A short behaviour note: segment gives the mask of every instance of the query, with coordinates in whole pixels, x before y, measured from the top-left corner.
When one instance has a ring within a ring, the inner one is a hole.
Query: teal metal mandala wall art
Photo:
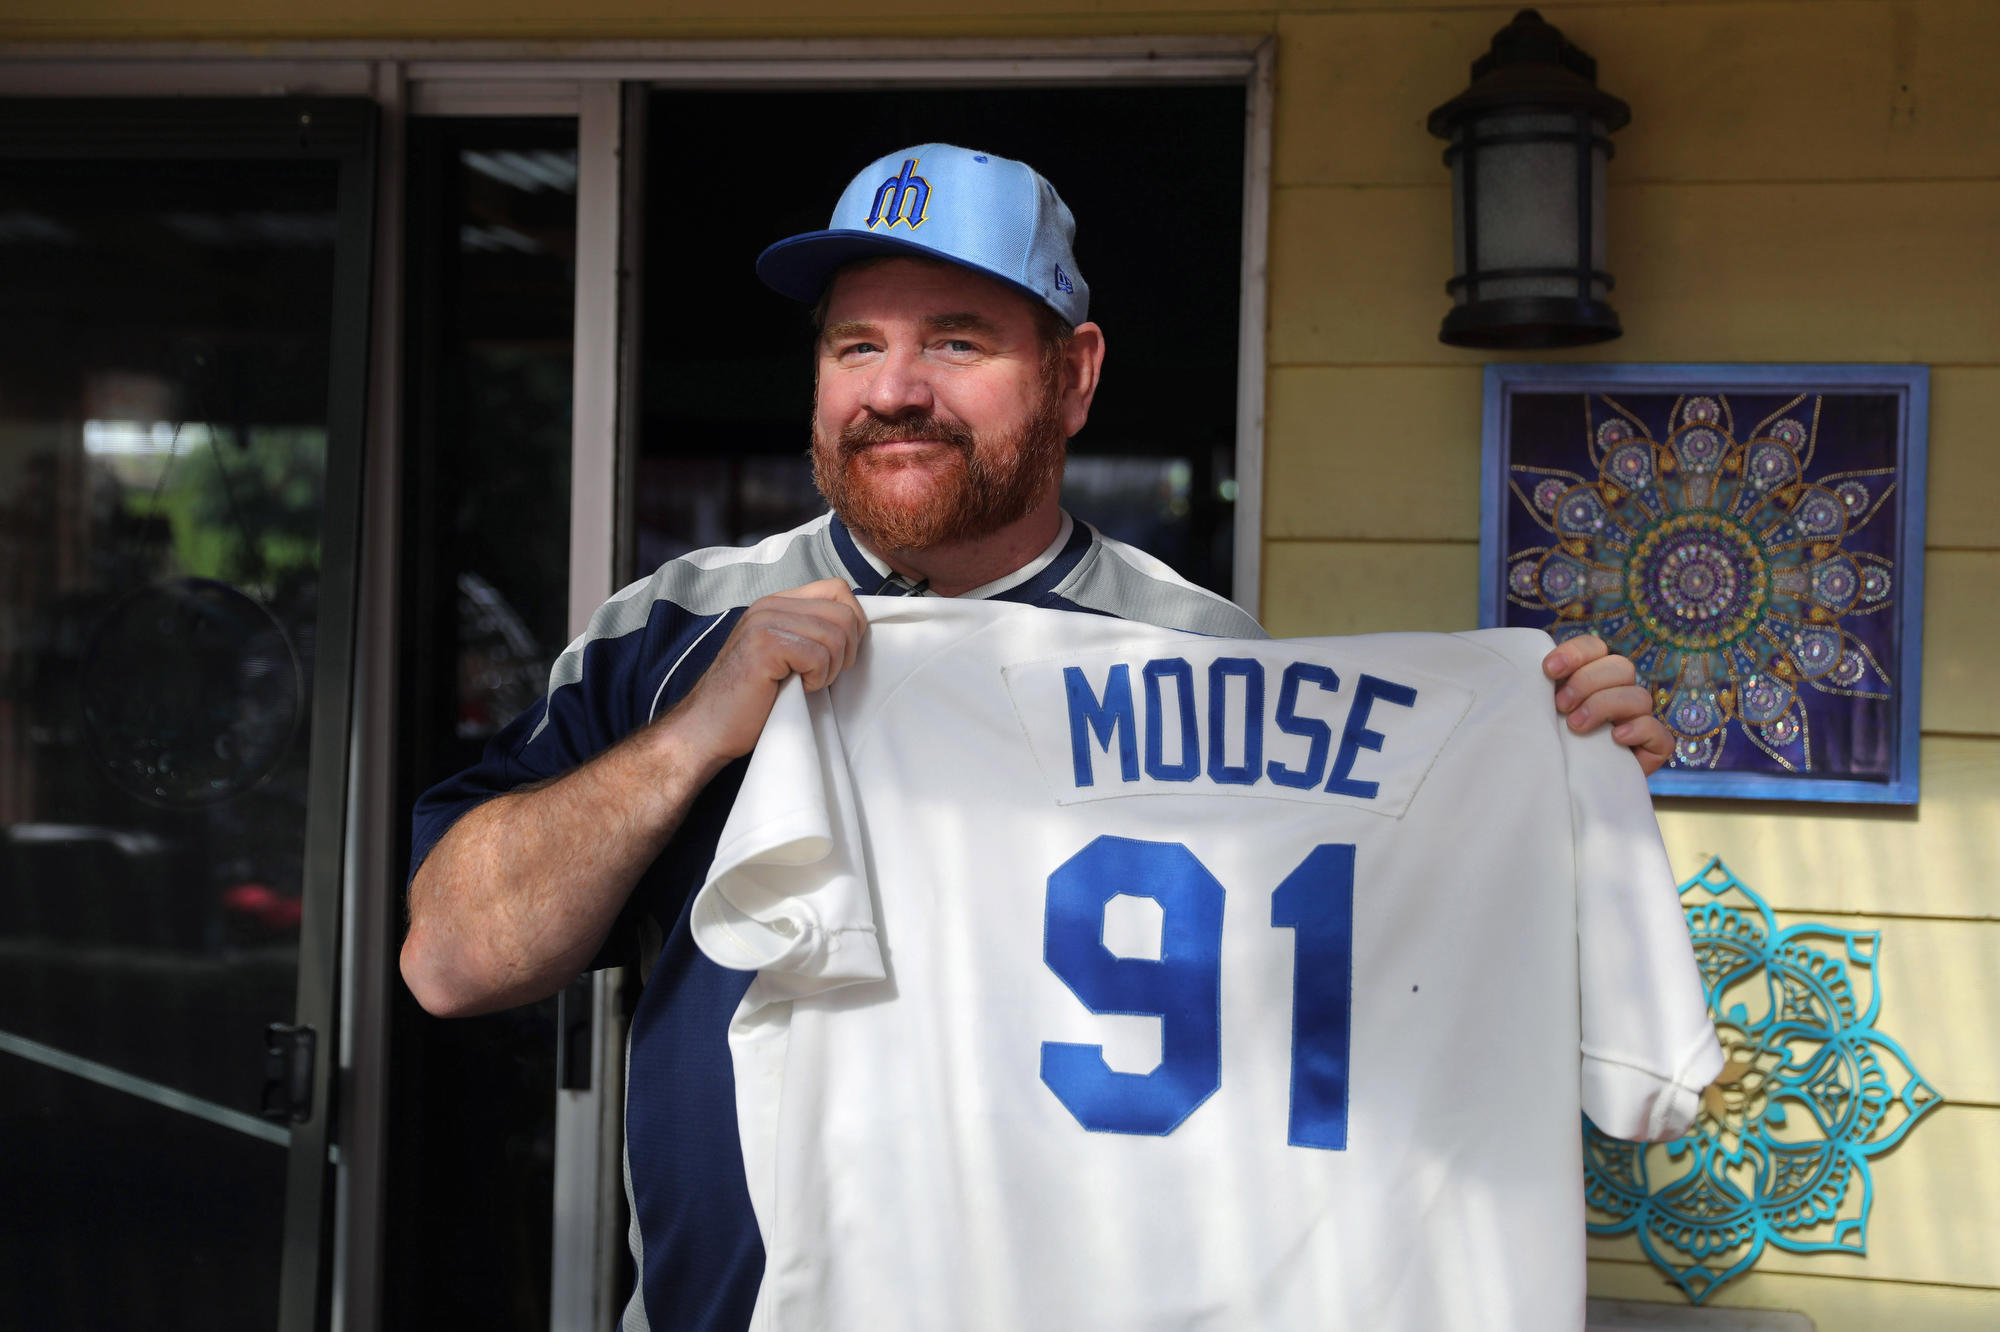
[[[1810,922],[1779,928],[1771,909],[1718,859],[1713,859],[1680,889],[1712,1016],[1728,1059],[1723,1072],[1703,1094],[1700,1114],[1688,1137],[1659,1145],[1610,1139],[1584,1119],[1587,1228],[1595,1236],[1634,1235],[1645,1254],[1696,1304],[1754,1265],[1769,1247],[1800,1254],[1835,1252],[1864,1256],[1874,1195],[1871,1161],[1900,1142],[1943,1099],[1919,1074],[1899,1043],[1880,1028],[1880,932],[1844,930]]]
[[[1916,801],[1927,370],[1921,367],[1577,366],[1488,366],[1482,532],[1482,623],[1543,627],[1559,640],[1592,632],[1632,659],[1677,743],[1672,763],[1652,780],[1656,793],[1909,803]]]

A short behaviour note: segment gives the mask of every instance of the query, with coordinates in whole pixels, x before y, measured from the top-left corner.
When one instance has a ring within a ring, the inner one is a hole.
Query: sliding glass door
[[[347,753],[360,418],[369,254],[373,109],[363,103],[283,100],[92,102],[0,103],[0,1145],[0,1320],[13,1327],[312,1328],[323,1297],[326,1146]]]

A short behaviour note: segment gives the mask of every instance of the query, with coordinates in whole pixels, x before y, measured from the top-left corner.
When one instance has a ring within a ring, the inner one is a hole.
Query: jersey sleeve
[[[885,977],[868,883],[861,855],[861,836],[851,780],[832,703],[824,692],[808,695],[796,676],[781,688],[717,846],[708,877],[692,905],[689,924],[697,947],[721,967],[761,972],[754,996],[769,1001],[790,999]]]
[[[1642,773],[1627,751],[1602,732],[1580,737],[1561,726],[1574,840],[1581,1011],[1581,1098],[1584,1111],[1603,1132],[1622,1139],[1652,1141],[1680,1137],[1694,1121],[1701,1092],[1723,1067],[1685,920]]]

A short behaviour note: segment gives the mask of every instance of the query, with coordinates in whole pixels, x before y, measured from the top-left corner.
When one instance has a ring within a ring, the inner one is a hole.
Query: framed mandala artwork
[[[1544,628],[1558,640],[1592,632],[1633,660],[1677,746],[1670,763],[1651,779],[1655,794],[1910,804],[1917,800],[1928,368],[1872,365],[1504,365],[1486,369],[1481,558],[1481,624]]]

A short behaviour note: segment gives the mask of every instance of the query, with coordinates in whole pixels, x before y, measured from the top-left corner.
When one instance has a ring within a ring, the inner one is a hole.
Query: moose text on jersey
[[[1003,671],[1014,709],[1054,798],[1063,804],[1116,797],[1196,792],[1346,804],[1400,818],[1474,697],[1465,688],[1403,670],[1385,676],[1331,655],[1300,658],[1297,644],[1207,644],[1192,639],[1168,655],[1109,652],[1069,655],[1007,666]]]

